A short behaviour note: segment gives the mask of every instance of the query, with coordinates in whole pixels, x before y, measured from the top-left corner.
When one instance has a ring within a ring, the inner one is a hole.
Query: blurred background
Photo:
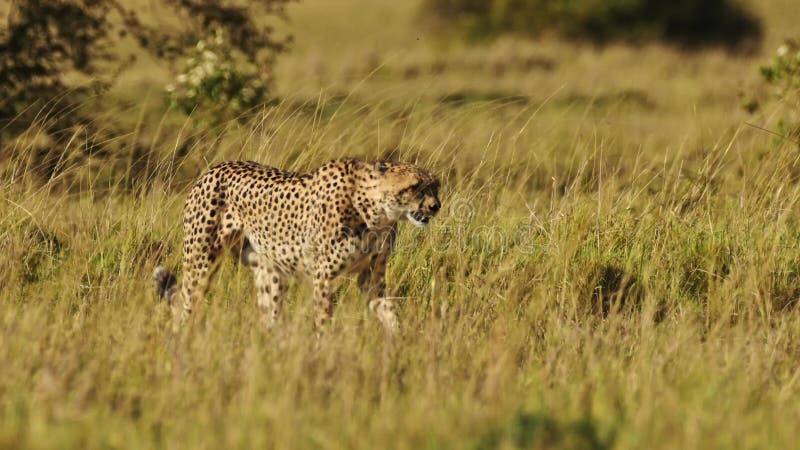
[[[280,104],[305,116],[378,107],[389,113],[424,108],[431,114],[457,114],[488,105],[506,119],[538,112],[532,127],[577,131],[582,127],[627,142],[668,144],[683,139],[714,139],[723,131],[747,121],[787,136],[797,132],[797,67],[795,38],[797,9],[792,1],[682,0],[667,4],[653,0],[575,1],[506,0],[322,1],[263,0],[252,2],[200,0],[61,0],[57,1],[5,0],[0,3],[0,16],[7,18],[0,29],[0,130],[6,157],[13,153],[35,154],[37,162],[30,167],[50,178],[65,145],[79,128],[86,136],[83,159],[97,156],[141,167],[161,141],[171,141],[170,130],[200,123],[207,128],[244,123]],[[129,188],[156,175],[122,167],[115,172],[127,174]],[[383,155],[399,142],[382,142],[375,151]],[[8,145],[24,134],[27,140]],[[134,131],[135,137],[117,139]]]

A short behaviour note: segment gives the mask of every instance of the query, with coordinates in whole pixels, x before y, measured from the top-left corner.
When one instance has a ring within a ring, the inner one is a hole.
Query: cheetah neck
[[[370,179],[366,177],[362,178],[357,178],[355,188],[351,198],[353,206],[362,220],[370,230],[383,229],[392,227],[398,221],[394,219],[388,216],[383,206],[382,195],[375,180]]]
[[[396,221],[389,218],[381,206],[379,201],[363,193],[357,191],[353,197],[353,205],[361,219],[369,229],[381,229],[393,226]]]

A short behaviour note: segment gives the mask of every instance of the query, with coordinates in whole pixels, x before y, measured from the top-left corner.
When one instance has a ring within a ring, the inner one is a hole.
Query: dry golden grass
[[[84,150],[93,137],[77,134],[52,163],[37,159],[43,142],[32,134],[0,148],[0,444],[0,448],[591,448],[795,448],[800,418],[800,309],[800,233],[798,148],[743,123],[771,126],[777,106],[769,105],[762,116],[748,117],[738,107],[737,90],[755,85],[760,57],[742,58],[716,51],[688,54],[657,46],[594,49],[555,42],[524,43],[508,39],[474,49],[438,43],[415,25],[413,2],[309,1],[291,10],[298,49],[281,60],[277,79],[282,102],[251,121],[212,128],[160,111],[159,77],[144,69],[127,75],[115,93],[128,106],[112,110],[132,132],[119,138],[121,154],[86,156]],[[404,227],[388,274],[390,287],[401,300],[402,333],[391,340],[367,313],[351,280],[341,284],[334,324],[323,340],[313,338],[308,287],[293,286],[277,333],[267,336],[259,330],[249,272],[228,260],[190,327],[172,336],[168,309],[156,299],[148,278],[156,263],[177,265],[182,204],[189,182],[213,161],[248,159],[302,171],[342,155],[415,161],[442,176],[444,211],[425,231]],[[767,19],[767,51],[798,19],[788,0],[776,0],[757,5]]]

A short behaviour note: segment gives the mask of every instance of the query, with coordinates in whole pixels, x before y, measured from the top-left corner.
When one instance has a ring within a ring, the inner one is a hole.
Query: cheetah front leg
[[[395,311],[395,306],[391,299],[386,297],[386,285],[385,281],[386,267],[388,256],[388,252],[384,252],[373,257],[368,268],[361,272],[358,277],[358,281],[359,287],[362,293],[368,300],[368,309],[373,312],[388,332],[393,332],[397,330],[398,326],[398,320]]]
[[[313,277],[314,297],[314,305],[316,312],[315,325],[319,332],[332,318],[334,306],[331,289],[331,279],[324,274],[319,272]]]
[[[272,329],[276,324],[280,311],[282,302],[286,292],[286,284],[283,275],[271,264],[266,256],[254,252],[248,243],[244,248],[241,255],[241,261],[251,269],[254,277],[254,282],[257,293],[257,303],[260,313],[260,320],[264,327],[268,330]]]

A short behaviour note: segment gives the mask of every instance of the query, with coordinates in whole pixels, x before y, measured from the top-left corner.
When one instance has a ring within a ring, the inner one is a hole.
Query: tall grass
[[[746,149],[766,148],[762,136],[733,132],[705,150],[658,155],[627,144],[612,150],[613,137],[601,135],[554,144],[529,125],[536,109],[491,103],[470,104],[464,112],[392,98],[367,108],[353,100],[282,103],[243,126],[233,123],[213,136],[191,123],[157,139],[147,156],[151,170],[142,187],[110,182],[66,149],[57,175],[43,183],[35,180],[36,166],[19,147],[5,169],[15,175],[3,183],[2,270],[0,354],[0,441],[4,447],[375,448],[521,448],[792,447],[796,437],[798,317],[797,158],[789,145],[757,153]],[[445,212],[425,231],[402,227],[398,251],[390,263],[389,284],[401,300],[402,334],[388,339],[368,314],[351,280],[340,287],[335,322],[323,340],[311,333],[309,288],[294,286],[278,332],[266,336],[257,324],[249,272],[228,261],[206,303],[182,334],[171,335],[167,308],[154,297],[148,277],[156,262],[177,262],[182,198],[192,175],[217,160],[247,158],[302,171],[341,153],[369,158],[387,155],[426,166],[443,176]],[[517,120],[495,120],[514,107]],[[77,190],[58,180],[82,179]]]

